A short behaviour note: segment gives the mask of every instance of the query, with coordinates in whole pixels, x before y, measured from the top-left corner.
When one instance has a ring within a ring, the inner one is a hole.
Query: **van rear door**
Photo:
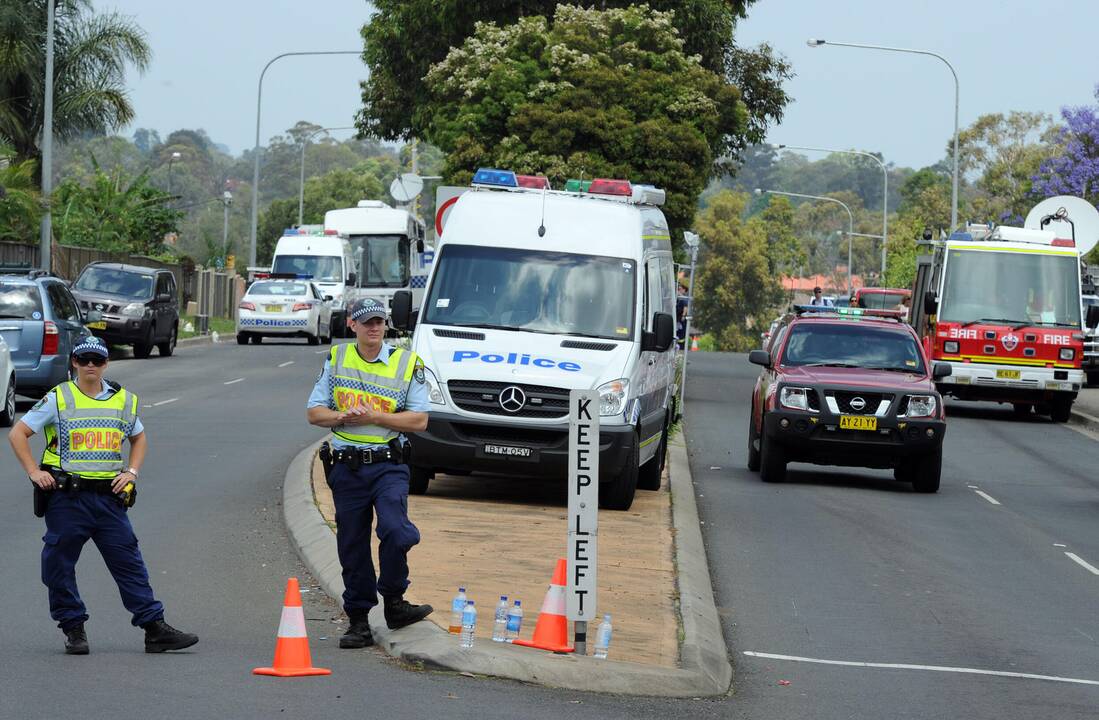
[[[9,348],[13,365],[16,369],[37,367],[42,348],[44,320],[41,294],[36,284],[0,281],[0,333]]]

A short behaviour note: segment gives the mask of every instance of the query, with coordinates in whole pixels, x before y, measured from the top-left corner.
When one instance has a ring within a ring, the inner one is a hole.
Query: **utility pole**
[[[54,87],[54,39],[55,9],[53,0],[47,0],[47,20],[43,123],[41,147],[42,151],[41,184],[42,198],[47,204],[41,221],[40,236],[40,262],[42,269],[48,272],[51,268],[52,218],[49,204],[52,191],[52,150]]]

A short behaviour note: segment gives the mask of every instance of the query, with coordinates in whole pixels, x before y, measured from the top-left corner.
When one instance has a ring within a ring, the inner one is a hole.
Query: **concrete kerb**
[[[1084,428],[1094,433],[1099,434],[1099,417],[1074,409],[1071,411],[1070,422],[1073,424]]]
[[[467,650],[459,649],[456,638],[433,623],[422,622],[394,632],[386,627],[380,605],[371,611],[370,622],[375,642],[391,656],[432,669],[460,671],[582,691],[651,696],[694,697],[726,694],[733,677],[716,609],[685,450],[679,440],[668,445],[680,599],[684,638],[681,648],[681,667],[674,669],[582,656],[560,655],[487,641]],[[344,590],[334,534],[317,509],[312,493],[311,469],[320,441],[303,449],[290,464],[284,480],[283,499],[285,521],[293,544],[302,560],[327,594],[339,602]],[[440,608],[435,612],[448,612],[450,608]]]

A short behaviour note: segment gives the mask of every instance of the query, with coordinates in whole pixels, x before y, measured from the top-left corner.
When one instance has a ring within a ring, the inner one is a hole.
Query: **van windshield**
[[[634,317],[636,264],[633,260],[556,252],[459,245],[445,245],[440,252],[430,292],[423,309],[423,323],[466,326],[617,339],[632,338]]]
[[[344,279],[341,269],[341,258],[337,256],[290,255],[276,255],[273,263],[272,272],[277,273],[294,274],[305,277],[311,277],[314,281],[343,283]]]
[[[359,270],[361,280],[359,284],[364,287],[402,287],[408,285],[409,275],[409,243],[407,237],[400,235],[351,235],[349,239]]]

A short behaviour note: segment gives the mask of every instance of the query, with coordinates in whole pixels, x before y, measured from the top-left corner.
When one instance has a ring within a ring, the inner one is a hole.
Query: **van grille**
[[[547,386],[472,380],[451,380],[447,384],[452,400],[459,408],[472,412],[496,416],[555,419],[566,416],[568,411],[569,390]],[[502,407],[499,401],[500,395],[504,390],[513,386],[521,389],[526,400],[522,407],[516,412],[510,412]]]
[[[466,331],[450,330],[435,328],[432,333],[438,337],[442,337],[458,339],[477,340],[485,340],[485,333]]]
[[[583,341],[563,340],[560,346],[564,348],[579,349],[599,351],[611,351],[618,346],[613,343],[603,343],[587,341]]]

